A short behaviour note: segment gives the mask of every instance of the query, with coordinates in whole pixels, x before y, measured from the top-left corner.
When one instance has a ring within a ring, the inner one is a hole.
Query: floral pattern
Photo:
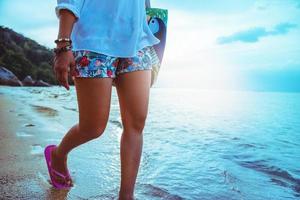
[[[74,74],[71,76],[78,77],[97,77],[102,78],[107,77],[114,78],[120,74],[134,71],[139,70],[143,70],[152,69],[151,55],[149,46],[142,49],[142,50],[138,51],[137,55],[133,57],[126,58],[114,57],[94,52],[85,50],[73,51],[74,56],[76,65]]]

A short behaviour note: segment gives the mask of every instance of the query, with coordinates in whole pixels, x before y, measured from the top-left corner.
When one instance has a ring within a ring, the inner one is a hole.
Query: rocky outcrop
[[[23,82],[23,86],[33,86],[35,82],[31,77],[32,76],[27,76],[23,79],[22,84]]]
[[[22,82],[9,70],[4,67],[1,67],[0,65],[0,85],[18,86],[41,86],[48,87],[52,85],[42,80],[36,80],[36,81],[31,78],[31,76],[26,76],[23,80]]]
[[[22,84],[23,82],[23,86],[47,86],[45,87],[51,86],[50,84],[42,80],[38,80],[34,81],[31,76],[27,76],[23,79]]]
[[[51,86],[50,84],[42,80],[37,80],[36,82],[35,80],[34,86],[44,86],[48,87]]]
[[[18,86],[22,86],[23,85],[21,81],[9,70],[5,68],[0,66],[0,85]]]

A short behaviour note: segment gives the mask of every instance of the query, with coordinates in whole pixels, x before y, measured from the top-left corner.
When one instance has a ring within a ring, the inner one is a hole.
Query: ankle
[[[129,193],[119,191],[119,196],[118,200],[134,200],[134,196],[133,198],[134,195]]]
[[[119,196],[118,200],[133,200],[135,199],[131,196],[125,196],[119,195]]]
[[[53,155],[57,158],[61,159],[66,161],[67,160],[67,156],[66,155],[62,155],[62,154],[58,152],[58,148],[55,148],[53,151]]]

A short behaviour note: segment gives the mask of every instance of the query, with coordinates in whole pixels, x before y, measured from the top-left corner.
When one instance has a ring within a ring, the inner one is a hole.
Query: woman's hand
[[[75,68],[75,60],[72,51],[68,51],[66,52],[62,52],[57,55],[55,55],[54,60],[53,70],[58,81],[60,85],[64,86],[67,90],[69,90],[68,75],[69,72],[72,76],[74,74]]]
[[[71,50],[70,50],[66,52],[60,52],[59,54],[55,55],[54,60],[53,70],[58,81],[60,85],[64,86],[68,91],[69,89],[68,76],[69,71],[72,76],[74,74],[75,66],[75,60],[73,54]],[[76,18],[74,14],[70,11],[66,9],[61,9],[59,12],[59,18],[60,20],[59,25],[59,29],[58,38],[70,38],[71,33],[72,31],[73,25],[77,19]],[[61,47],[66,46],[66,42],[60,42],[57,44],[57,48]]]

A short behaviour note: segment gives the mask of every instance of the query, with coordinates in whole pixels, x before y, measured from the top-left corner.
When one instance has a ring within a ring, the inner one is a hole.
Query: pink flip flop
[[[48,169],[49,174],[51,181],[51,183],[55,188],[60,189],[70,189],[72,186],[69,184],[67,182],[68,179],[71,179],[71,177],[69,173],[69,171],[67,171],[67,175],[65,175],[55,170],[51,167],[51,152],[55,147],[56,149],[56,145],[48,145],[44,150],[44,154],[46,162]],[[54,173],[59,176],[65,180],[65,183],[61,184],[63,183],[56,182],[53,176],[53,172]]]

